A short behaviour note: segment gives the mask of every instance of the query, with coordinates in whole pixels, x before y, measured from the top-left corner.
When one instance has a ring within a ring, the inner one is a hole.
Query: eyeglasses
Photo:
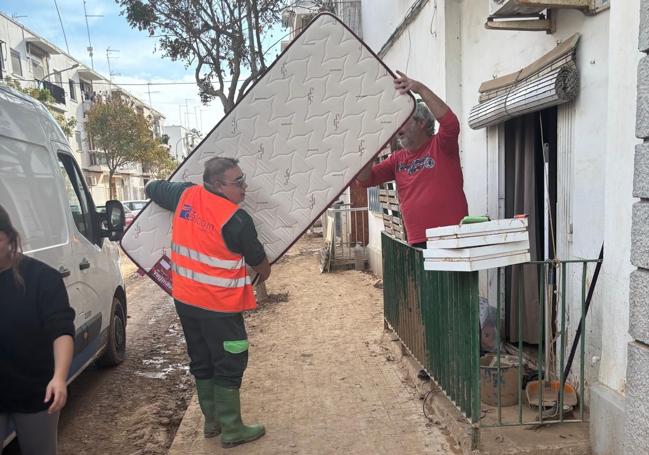
[[[242,175],[231,182],[220,181],[221,184],[226,185],[233,185],[242,188],[246,185],[246,176],[247,175],[243,174]]]

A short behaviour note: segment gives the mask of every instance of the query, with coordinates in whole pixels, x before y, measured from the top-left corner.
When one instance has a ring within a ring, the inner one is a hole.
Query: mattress
[[[413,96],[398,94],[393,85],[394,75],[366,45],[336,17],[325,13],[318,16],[303,30],[229,113],[218,123],[168,180],[202,183],[203,162],[215,156],[236,158],[247,177],[246,199],[241,205],[253,218],[261,241],[271,263],[280,258],[290,247],[345,189],[360,171],[388,142],[414,111],[415,102]],[[121,245],[129,257],[166,291],[170,292],[170,253],[172,213],[150,202],[138,215],[124,234]]]

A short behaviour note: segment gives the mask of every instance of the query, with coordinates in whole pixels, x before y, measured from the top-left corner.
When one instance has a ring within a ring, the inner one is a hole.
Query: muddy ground
[[[103,369],[92,367],[81,374],[69,388],[69,402],[62,412],[59,430],[60,455],[106,454],[137,455],[167,453],[194,391],[193,380],[188,371],[186,350],[181,328],[171,298],[149,279],[137,274],[135,266],[125,258],[123,265],[128,297],[127,358],[123,364],[115,368]],[[380,281],[370,274],[347,273],[317,274],[306,279],[297,279],[296,274],[309,274],[306,269],[317,268],[322,238],[302,238],[275,266],[276,277],[269,280],[270,301],[259,305],[259,310],[246,314],[247,328],[252,343],[267,327],[281,307],[296,299],[300,305],[320,306],[331,304],[322,295],[325,288],[330,288],[340,304],[347,300],[351,306],[356,299],[372,303],[371,317],[361,326],[350,330],[368,332],[378,327],[377,338],[370,343],[380,350],[379,342],[382,320]],[[321,365],[324,371],[334,371],[337,360],[335,356],[325,356],[330,365]],[[15,455],[20,453],[15,442],[3,455]],[[408,399],[414,401],[418,410],[421,406],[415,395]],[[257,354],[263,356],[265,348],[261,345]],[[280,353],[265,352],[270,356],[284,356]],[[384,355],[377,351],[367,355]],[[301,314],[296,310],[290,314]]]

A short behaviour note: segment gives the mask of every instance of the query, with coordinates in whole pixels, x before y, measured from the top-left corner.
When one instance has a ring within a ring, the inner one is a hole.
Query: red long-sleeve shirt
[[[457,224],[468,214],[467,202],[463,189],[463,176],[460,161],[458,140],[460,129],[459,122],[455,114],[450,110],[439,120],[439,130],[422,147],[413,151],[402,149],[395,152],[387,159],[373,167],[370,180],[363,182],[363,186],[374,186],[392,180],[396,182],[402,216],[410,245],[426,241],[425,229],[429,228]]]

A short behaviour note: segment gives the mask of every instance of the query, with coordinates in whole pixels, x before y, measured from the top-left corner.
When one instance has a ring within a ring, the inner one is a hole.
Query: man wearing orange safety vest
[[[247,184],[236,159],[216,157],[205,162],[202,186],[179,182],[154,181],[147,184],[145,192],[155,204],[174,212],[172,228],[172,295],[184,331],[190,362],[190,372],[194,375],[199,403],[205,418],[204,433],[205,438],[220,436],[224,448],[256,440],[265,434],[263,425],[244,425],[241,420],[239,391],[248,359],[248,343],[242,312],[256,308],[256,302],[246,264],[259,274],[262,281],[268,278],[271,268],[250,215],[237,205],[244,200]]]

